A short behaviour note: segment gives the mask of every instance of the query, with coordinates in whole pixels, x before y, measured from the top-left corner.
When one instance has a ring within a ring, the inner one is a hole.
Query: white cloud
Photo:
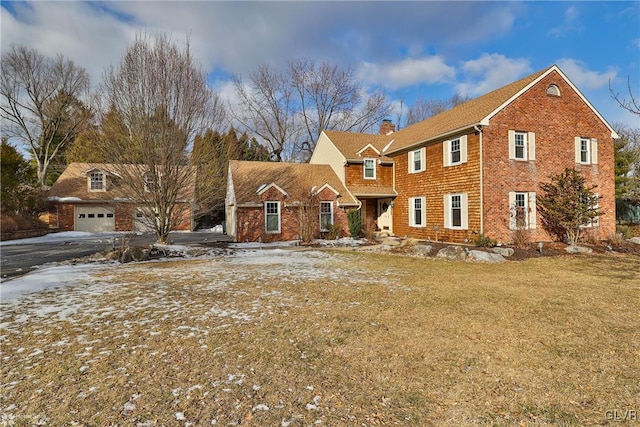
[[[582,25],[579,19],[580,15],[578,8],[574,6],[570,6],[565,10],[564,17],[564,22],[560,25],[549,30],[548,35],[555,37],[561,37],[571,32],[578,31],[582,31]]]
[[[431,84],[450,81],[455,77],[455,69],[445,63],[445,61],[440,56],[431,56],[418,59],[409,58],[395,63],[380,64],[368,63],[366,62],[361,65],[358,71],[358,75],[364,80],[374,84],[389,88],[395,89],[420,84]]]
[[[580,89],[596,89],[608,86],[609,81],[616,79],[617,71],[610,67],[604,72],[598,72],[589,70],[585,64],[578,60],[567,58],[563,58],[556,61],[556,63],[572,82]]]
[[[464,76],[462,81],[456,85],[457,93],[474,97],[482,95],[516,80],[532,71],[529,60],[521,58],[508,58],[500,54],[488,54],[484,53],[480,58],[464,62],[460,69],[461,72]]]

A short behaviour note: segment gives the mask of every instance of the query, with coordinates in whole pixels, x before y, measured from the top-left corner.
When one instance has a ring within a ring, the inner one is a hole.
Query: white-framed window
[[[268,233],[277,234],[281,232],[281,220],[280,201],[265,201],[265,231]]]
[[[322,201],[324,202],[320,202],[320,232],[328,232],[331,228],[334,223],[333,210],[333,203],[329,201],[330,202],[326,202]]]
[[[597,216],[593,218],[586,224],[581,226],[583,228],[589,228],[598,227],[599,225],[599,216]],[[592,205],[593,209],[599,210],[599,198],[600,200],[598,193],[595,193],[596,199],[597,197],[595,205]]]
[[[376,160],[374,159],[364,159],[364,179],[376,179]]]
[[[458,138],[444,141],[443,146],[443,162],[444,166],[453,166],[468,162],[467,161],[467,137],[468,136],[464,135]]]
[[[415,173],[420,172],[426,170],[426,149],[422,147],[421,149],[415,150],[408,153],[409,169],[409,173]]]
[[[426,197],[409,197],[409,225],[412,227],[426,227]]]
[[[598,143],[597,139],[593,138],[583,137],[575,137],[575,162],[581,164],[598,164]]]
[[[511,230],[534,229],[536,228],[536,196],[535,192],[509,192],[509,202],[510,228]]]
[[[464,230],[468,229],[468,197],[467,193],[456,193],[454,194],[446,194],[444,197],[444,206],[445,228],[452,229],[459,229]]]
[[[535,132],[529,132],[510,130],[508,132],[509,154],[509,159],[525,161],[535,160]]]
[[[102,172],[92,172],[89,176],[89,191],[105,191],[106,187],[105,174]]]

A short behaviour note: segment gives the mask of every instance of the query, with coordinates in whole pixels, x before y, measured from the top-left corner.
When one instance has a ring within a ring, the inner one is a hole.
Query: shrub
[[[479,247],[485,247],[489,248],[494,247],[497,245],[497,241],[481,233],[482,234],[479,234],[475,241],[475,245]]]
[[[512,231],[512,242],[515,247],[519,249],[526,249],[530,247],[531,241],[531,230],[523,228],[519,228]]]
[[[336,240],[342,237],[343,233],[343,230],[341,225],[337,224],[332,224],[328,232],[327,237],[328,240]]]
[[[631,229],[629,226],[623,225],[617,225],[616,229],[617,233],[615,234],[619,234],[623,239],[627,239],[631,238]]]
[[[352,209],[347,212],[348,226],[350,235],[354,238],[359,238],[362,233],[362,226],[361,211],[357,209]]]

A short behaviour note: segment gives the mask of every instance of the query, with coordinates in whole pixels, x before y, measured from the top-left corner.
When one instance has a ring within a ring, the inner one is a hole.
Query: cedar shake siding
[[[396,189],[398,193],[393,211],[394,231],[396,235],[424,239],[457,242],[469,241],[474,238],[474,231],[478,234],[480,227],[480,207],[479,198],[480,194],[479,137],[476,133],[467,134],[467,162],[451,166],[443,166],[443,141],[431,143],[426,148],[426,170],[421,172],[408,173],[409,167],[408,162],[409,156],[408,151],[394,156],[396,172]],[[457,229],[445,228],[445,197],[449,194],[467,194],[467,212],[468,224],[466,229]],[[422,226],[410,226],[408,198],[425,197],[426,221]],[[456,139],[461,134],[449,139]]]

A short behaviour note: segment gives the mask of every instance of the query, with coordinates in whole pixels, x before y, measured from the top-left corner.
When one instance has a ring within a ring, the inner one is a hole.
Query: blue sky
[[[3,52],[13,43],[28,45],[47,55],[63,54],[88,70],[96,87],[105,67],[116,64],[124,50],[138,32],[167,33],[179,44],[189,37],[194,55],[209,74],[211,83],[229,103],[235,101],[229,77],[234,74],[245,75],[263,62],[277,67],[284,66],[289,58],[304,56],[352,67],[367,88],[384,88],[397,108],[402,100],[405,107],[419,97],[427,99],[446,99],[457,93],[474,97],[556,63],[610,123],[620,122],[632,127],[640,127],[640,119],[617,106],[610,96],[609,84],[626,96],[629,76],[635,95],[640,98],[640,2],[585,1],[581,2],[482,2],[387,2],[381,1],[359,2],[287,2],[143,1],[83,2],[79,1],[1,2],[1,47]]]

